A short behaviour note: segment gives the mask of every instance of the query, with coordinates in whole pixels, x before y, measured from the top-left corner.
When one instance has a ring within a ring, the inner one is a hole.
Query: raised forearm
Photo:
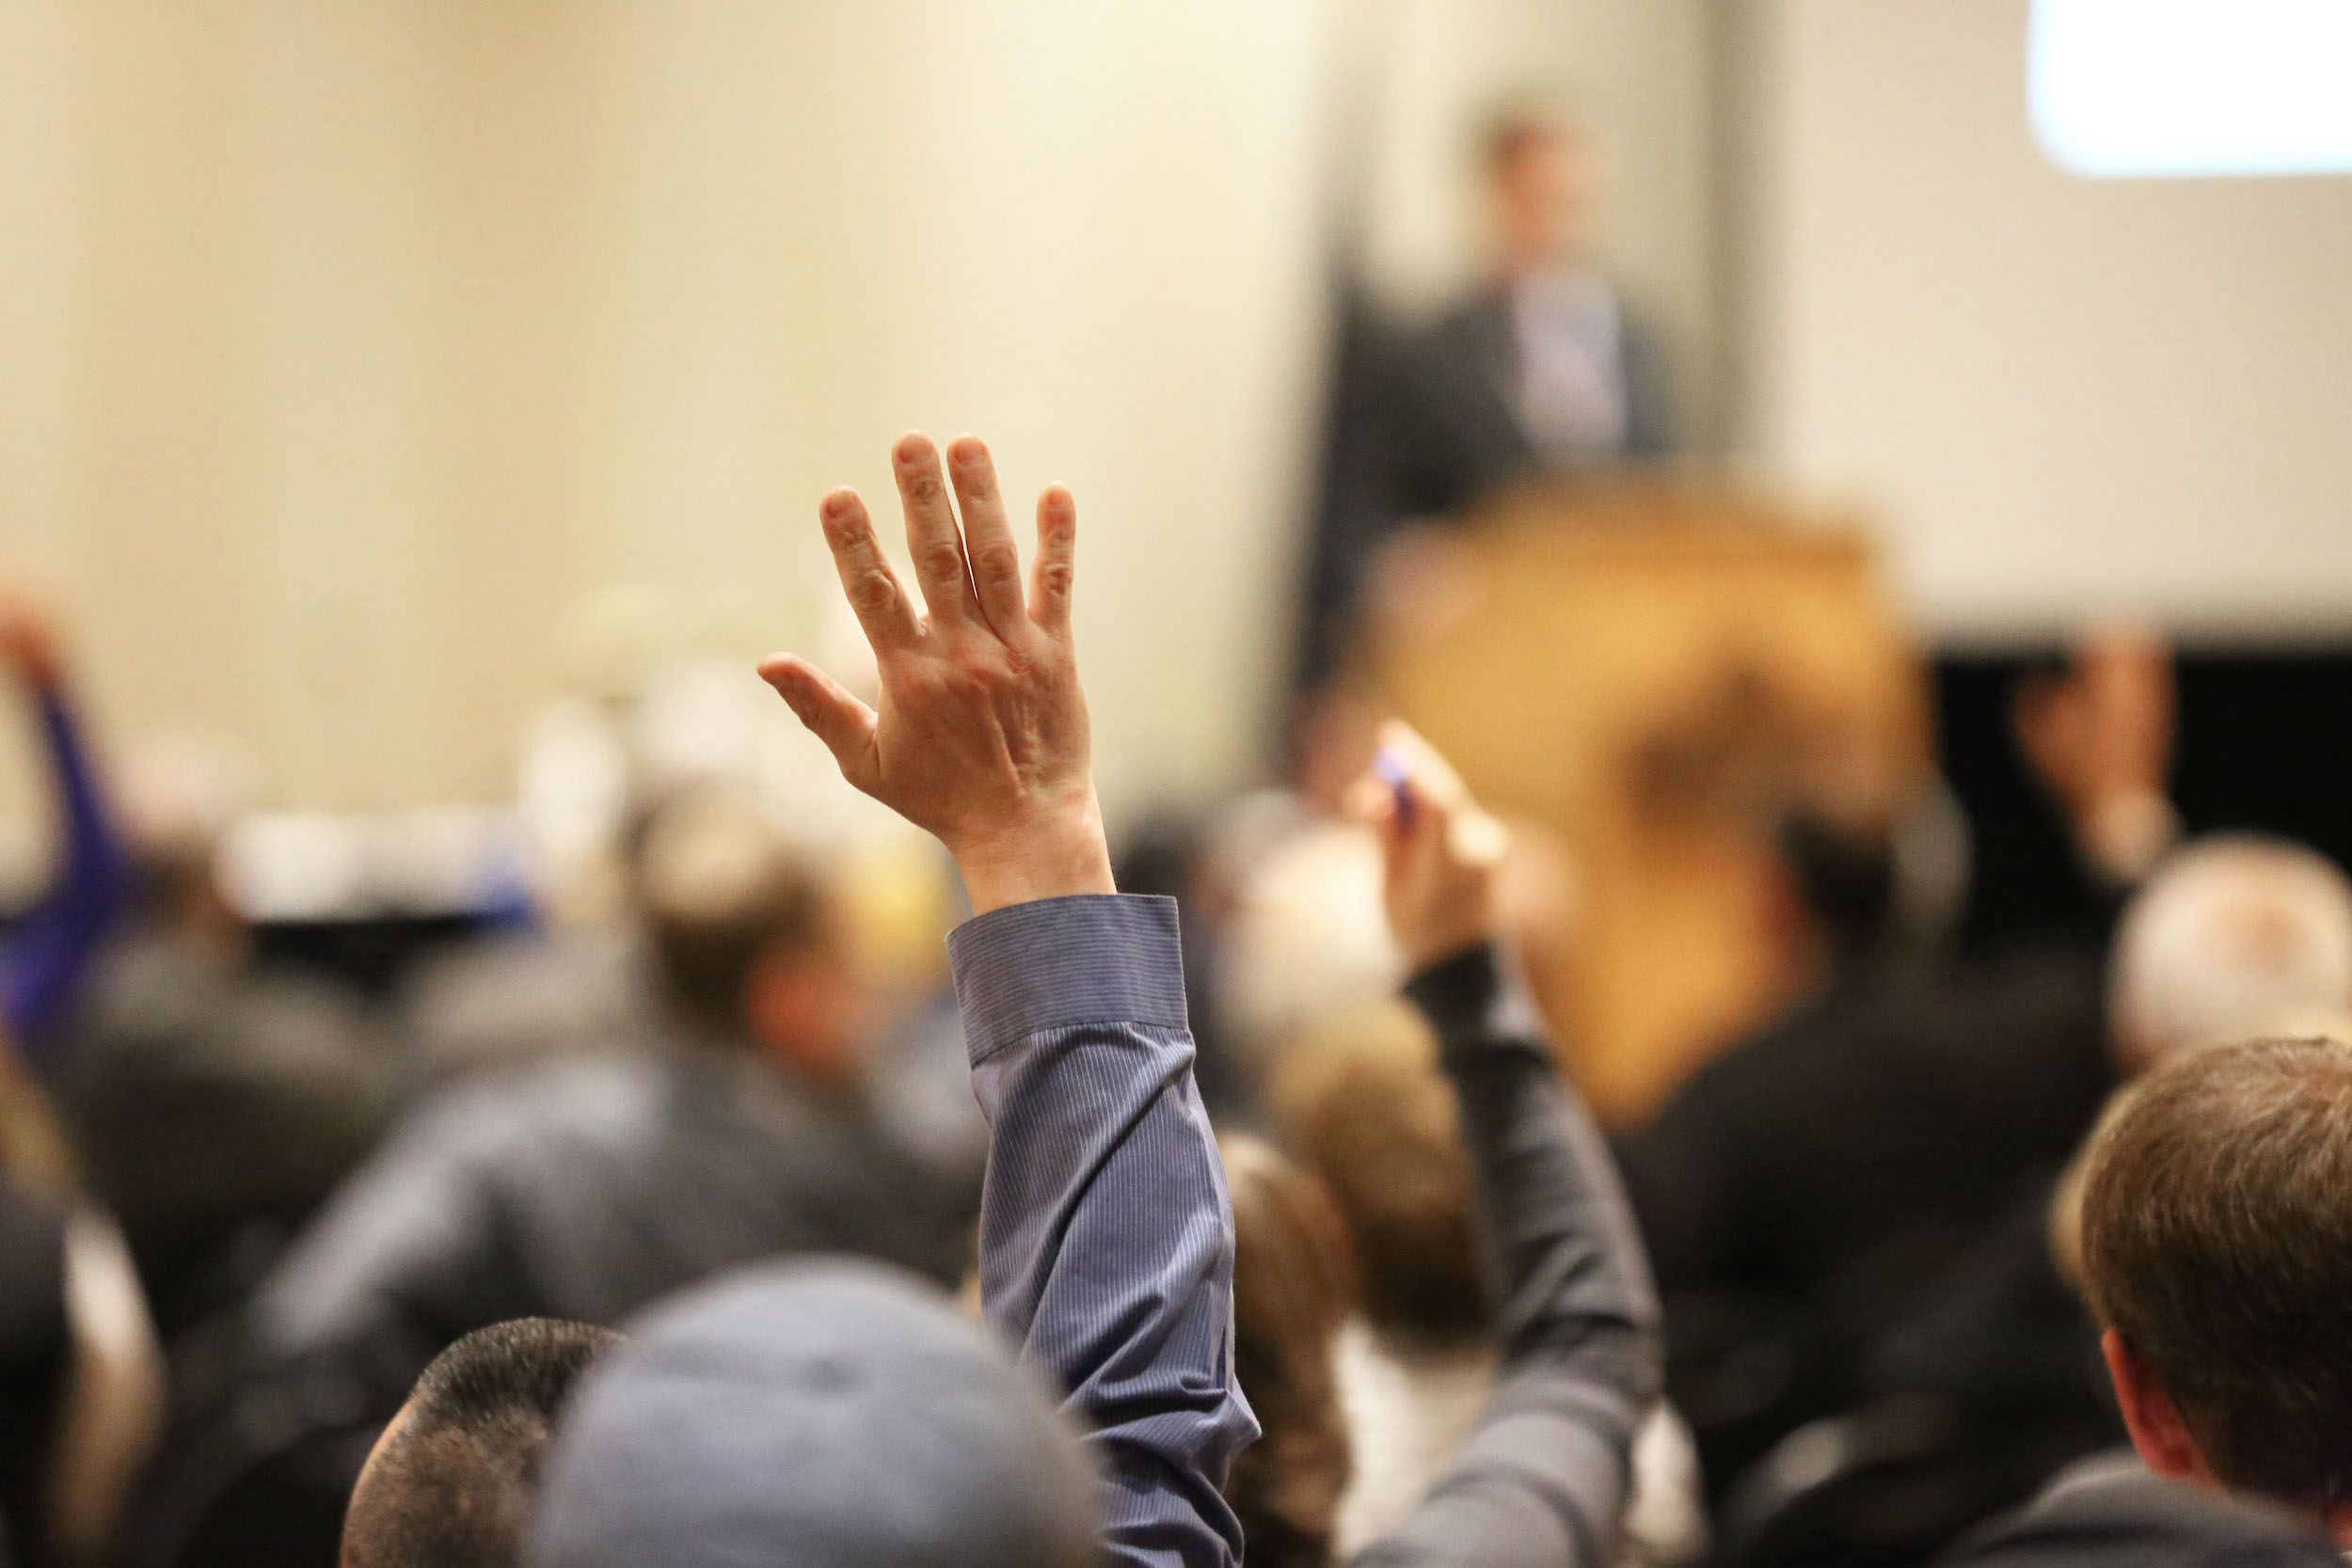
[[[0,1000],[9,1027],[30,1055],[42,1058],[49,1034],[72,1000],[84,969],[123,905],[128,892],[128,864],[82,741],[77,720],[60,684],[53,677],[37,689],[40,718],[59,804],[64,841],[57,876],[38,903],[19,921],[0,953]]]
[[[1660,1317],[1641,1243],[1608,1148],[1580,1099],[1558,1075],[1534,999],[1513,978],[1500,951],[1489,943],[1421,971],[1406,992],[1438,1033],[1443,1064],[1460,1100],[1465,1142],[1476,1171],[1479,1198],[1505,1283],[1502,1323],[1506,1355],[1531,1343],[1557,1343],[1621,1330],[1654,1338]],[[1655,1394],[1659,1376],[1653,1360],[1630,1390],[1645,1399]]]
[[[1481,945],[1422,971],[1406,990],[1438,1034],[1444,1066],[1459,1095],[1463,1136],[1473,1165],[1480,1207],[1501,1276],[1503,1356],[1492,1396],[1458,1457],[1410,1519],[1364,1556],[1366,1563],[1476,1564],[1481,1568],[1550,1568],[1604,1560],[1628,1488],[1629,1444],[1661,1381],[1657,1304],[1629,1212],[1599,1132],[1552,1065],[1537,1014],[1492,945]]]
[[[981,1225],[981,1278],[984,1311],[1066,1395],[1106,1477],[1104,1544],[1120,1562],[1191,1568],[1239,1561],[1240,1531],[1219,1492],[1230,1459],[1258,1430],[1232,1373],[1232,1221],[1214,1140],[1195,1089],[1172,902],[1104,895],[1065,898],[1005,908],[960,928],[951,942],[977,1094],[993,1132]]]

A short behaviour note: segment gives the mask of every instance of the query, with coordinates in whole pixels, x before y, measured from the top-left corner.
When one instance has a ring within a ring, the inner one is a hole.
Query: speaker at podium
[[[1883,817],[1927,783],[1932,764],[1927,678],[1914,641],[1893,609],[1869,536],[1853,520],[1807,516],[1732,488],[1620,476],[1551,481],[1494,499],[1455,525],[1401,533],[1374,568],[1358,657],[1375,699],[1416,726],[1453,759],[1483,800],[1564,846],[1574,880],[1573,914],[1531,939],[1527,964],[1571,1068],[1605,1123],[1640,1125],[1706,1057],[1789,1003],[1810,971],[1772,834],[1793,808],[1856,821]]]

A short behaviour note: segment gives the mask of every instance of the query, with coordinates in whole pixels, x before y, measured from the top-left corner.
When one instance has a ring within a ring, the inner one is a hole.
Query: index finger
[[[860,497],[852,489],[841,488],[830,493],[819,506],[820,522],[848,601],[876,653],[911,645],[920,637],[920,626],[910,601],[882,552],[869,516]]]

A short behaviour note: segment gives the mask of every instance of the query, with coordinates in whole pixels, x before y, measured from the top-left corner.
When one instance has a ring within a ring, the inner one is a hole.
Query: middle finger
[[[982,619],[974,594],[962,537],[950,502],[937,449],[928,436],[912,432],[899,439],[893,451],[894,473],[901,498],[908,540],[917,579],[935,627],[981,625]]]

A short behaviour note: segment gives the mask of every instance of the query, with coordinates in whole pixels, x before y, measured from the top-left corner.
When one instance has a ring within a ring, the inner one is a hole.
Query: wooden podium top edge
[[[1882,554],[1875,533],[1856,514],[1806,510],[1726,483],[1613,475],[1605,479],[1543,483],[1491,499],[1446,527],[1465,538],[1509,538],[1523,547],[1532,543],[1559,555],[1727,560],[1767,557],[1781,562],[1869,567]]]

